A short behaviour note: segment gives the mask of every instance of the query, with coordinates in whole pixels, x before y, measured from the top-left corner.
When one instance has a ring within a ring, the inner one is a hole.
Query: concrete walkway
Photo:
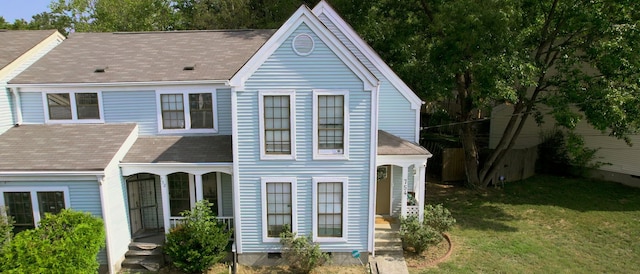
[[[387,274],[408,274],[408,269],[404,259],[401,239],[398,233],[399,229],[399,224],[396,222],[392,223],[386,222],[377,222],[375,226],[375,257],[373,258],[372,271],[374,273]]]

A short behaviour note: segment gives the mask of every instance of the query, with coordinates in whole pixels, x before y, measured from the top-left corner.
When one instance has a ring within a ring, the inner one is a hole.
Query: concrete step
[[[146,250],[152,250],[162,246],[160,245],[155,243],[141,242],[133,242],[129,244],[129,248],[131,249]]]
[[[131,257],[132,258],[127,257],[122,263],[122,269],[141,270],[158,271],[163,264],[162,258],[151,257],[141,256]]]
[[[130,250],[126,252],[125,256],[127,257],[138,256],[157,256],[162,255],[162,250],[161,248],[158,248],[150,250],[130,249]]]
[[[376,230],[375,233],[375,239],[385,239],[400,238],[400,236],[399,232],[395,231]]]
[[[398,252],[403,252],[402,245],[384,246],[380,246],[376,243],[375,249],[376,255],[376,256],[382,254],[392,253],[394,254]]]

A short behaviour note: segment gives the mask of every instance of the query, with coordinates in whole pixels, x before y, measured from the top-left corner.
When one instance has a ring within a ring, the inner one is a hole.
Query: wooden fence
[[[513,149],[507,153],[493,179],[494,183],[499,181],[500,176],[504,176],[506,182],[519,181],[530,177],[535,174],[535,166],[537,158],[537,146],[525,149]],[[444,148],[442,151],[442,161],[441,180],[445,182],[465,180],[466,176],[465,172],[464,155],[464,150],[461,148]]]

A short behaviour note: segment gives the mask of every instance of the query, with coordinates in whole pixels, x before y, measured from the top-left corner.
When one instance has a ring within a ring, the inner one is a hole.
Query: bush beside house
[[[103,221],[89,213],[80,212],[69,209],[64,209],[56,215],[46,213],[37,228],[24,231],[16,235],[3,249],[3,253],[0,259],[0,270],[4,273],[97,273],[99,265],[97,258],[99,252],[105,245],[105,234]]]
[[[404,246],[412,248],[415,253],[420,254],[431,246],[436,245],[443,240],[443,233],[451,229],[456,221],[451,215],[450,211],[440,204],[436,205],[426,205],[424,212],[424,221],[420,222],[418,218],[414,216],[399,219],[401,223],[400,232]]]

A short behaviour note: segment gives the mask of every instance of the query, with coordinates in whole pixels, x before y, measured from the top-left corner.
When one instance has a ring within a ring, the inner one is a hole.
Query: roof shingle
[[[23,30],[19,31],[7,30],[0,30],[0,69],[5,67],[38,44],[56,32],[56,30]]]
[[[149,136],[139,137],[127,154],[123,160],[123,163],[206,163],[233,162],[232,145],[232,138],[228,135],[220,136]]]
[[[126,140],[136,128],[135,124],[61,124],[56,125],[23,125],[11,128],[0,136],[0,171],[95,171],[104,170]]]
[[[230,79],[271,36],[276,30],[222,30],[218,31],[182,31],[160,32],[106,33],[74,33],[61,44],[25,71],[12,80],[11,84],[90,83],[140,82],[165,81],[224,80]],[[105,72],[99,73],[93,72],[100,68],[104,68]],[[194,66],[194,70],[182,70],[188,66]]]
[[[428,150],[417,144],[408,141],[387,132],[382,130],[378,130],[378,155],[432,155]]]

